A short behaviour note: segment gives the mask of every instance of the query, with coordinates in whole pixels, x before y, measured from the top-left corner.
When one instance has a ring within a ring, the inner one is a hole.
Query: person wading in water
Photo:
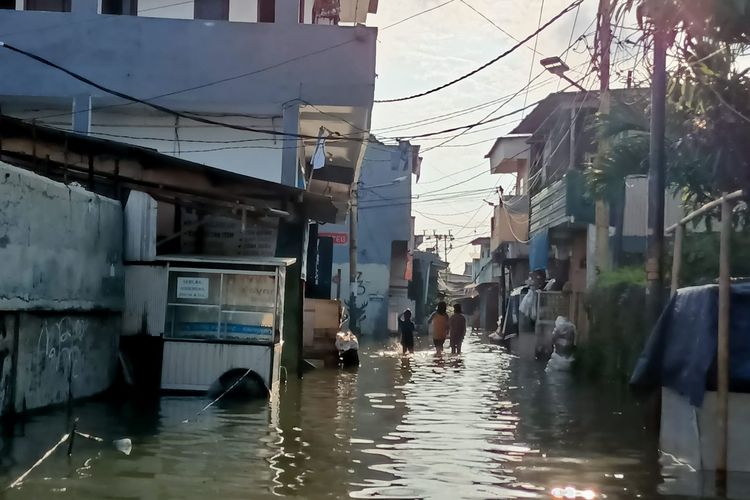
[[[461,349],[466,331],[466,319],[462,312],[461,304],[456,304],[453,306],[454,312],[449,321],[450,340],[451,354],[461,354]]]
[[[447,312],[447,304],[442,301],[438,303],[436,311],[429,318],[428,322],[431,326],[432,330],[433,341],[435,346],[437,355],[442,355],[444,348],[444,343],[448,335],[449,329],[449,318]]]
[[[412,312],[407,308],[398,319],[399,327],[401,334],[401,343],[403,350],[403,354],[412,353],[414,352],[414,334],[415,326],[412,320]]]

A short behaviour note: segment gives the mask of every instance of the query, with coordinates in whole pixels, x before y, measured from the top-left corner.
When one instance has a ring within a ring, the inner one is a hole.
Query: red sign
[[[348,245],[348,233],[319,233],[318,236],[320,238],[327,237],[332,238],[335,245]]]

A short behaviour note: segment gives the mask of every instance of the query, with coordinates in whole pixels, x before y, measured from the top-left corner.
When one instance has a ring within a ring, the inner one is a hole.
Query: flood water
[[[16,487],[5,491],[5,498],[148,499],[311,498],[417,498],[434,499],[551,498],[556,488],[573,487],[585,498],[666,498],[665,493],[678,491],[675,480],[660,466],[656,436],[648,428],[643,409],[627,393],[576,383],[564,374],[550,375],[534,362],[519,360],[473,334],[460,357],[435,358],[427,349],[405,359],[392,347],[379,345],[363,348],[359,371],[318,370],[284,385],[274,403],[219,404],[196,416],[207,401],[203,398],[163,397],[155,407],[95,402],[78,405],[72,410],[81,431],[104,438],[104,444],[77,437],[70,459],[65,444]],[[67,431],[69,415],[64,409],[34,416],[1,440],[0,478],[6,486],[24,472]],[[118,451],[110,442],[128,436],[134,446],[129,456]]]

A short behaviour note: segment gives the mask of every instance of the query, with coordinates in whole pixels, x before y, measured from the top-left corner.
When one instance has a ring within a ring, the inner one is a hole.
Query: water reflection
[[[427,349],[403,358],[395,346],[364,349],[360,371],[315,370],[301,381],[293,379],[273,393],[271,403],[223,403],[191,419],[205,404],[205,399],[165,397],[152,406],[95,402],[78,405],[70,415],[61,410],[33,416],[0,439],[0,478],[8,485],[69,429],[70,417],[79,417],[81,430],[105,438],[106,444],[77,439],[73,457],[57,452],[16,489],[6,492],[6,498],[161,498],[394,498],[454,499],[588,497],[625,498],[711,494],[699,475],[685,475],[684,469],[666,466],[663,479],[654,435],[644,421],[641,409],[628,394],[580,384],[563,374],[549,375],[534,363],[520,361],[475,336],[467,339],[464,355],[436,357]],[[110,441],[126,436],[132,438],[134,449],[130,457],[118,452]],[[729,492],[744,494],[746,483],[735,483]]]

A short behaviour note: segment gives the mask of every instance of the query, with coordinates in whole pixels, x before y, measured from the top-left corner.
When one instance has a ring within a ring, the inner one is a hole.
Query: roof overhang
[[[501,137],[496,140],[492,148],[485,157],[490,159],[490,169],[492,174],[516,174],[528,165],[529,157],[529,149],[528,140],[532,134],[516,134]]]
[[[338,203],[349,203],[351,186],[357,182],[361,166],[367,146],[370,141],[370,110],[363,107],[325,106],[309,105],[300,106],[300,134],[310,137],[325,137],[325,165],[309,173],[307,178],[309,179],[308,190],[314,193],[330,196]],[[303,139],[305,169],[309,171],[318,141],[314,139]]]
[[[323,222],[336,222],[339,209],[334,202],[333,197],[309,192],[288,186],[235,173],[171,156],[140,146],[87,136],[53,128],[28,123],[18,119],[0,115],[1,146],[0,159],[51,178],[79,181],[93,190],[111,191],[100,193],[110,196],[120,188],[132,189],[146,192],[158,200],[188,206],[192,205],[242,211],[260,215],[283,216],[293,215]]]
[[[475,246],[484,245],[489,245],[491,241],[491,237],[478,237],[480,238],[476,238],[469,243],[472,245],[477,245]]]

